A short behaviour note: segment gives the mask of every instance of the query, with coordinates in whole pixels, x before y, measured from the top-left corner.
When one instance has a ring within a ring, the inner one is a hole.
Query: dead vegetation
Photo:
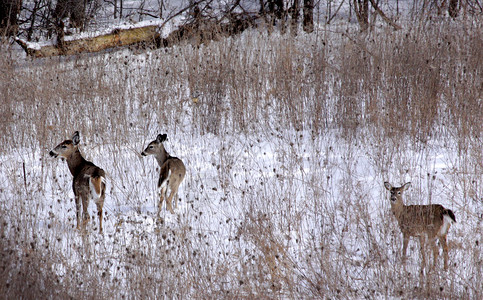
[[[398,32],[375,31],[364,36],[337,26],[296,36],[247,30],[237,38],[223,39],[195,47],[188,45],[152,50],[138,56],[126,51],[68,59],[56,58],[17,62],[4,49],[0,58],[1,131],[0,212],[1,250],[0,289],[7,298],[29,297],[118,298],[366,298],[482,298],[482,215],[482,116],[483,30],[479,22],[442,22]],[[400,232],[392,217],[383,186],[384,179],[401,183],[410,178],[414,185],[407,203],[439,202],[455,211],[459,219],[448,236],[450,261],[448,273],[439,268],[420,279],[418,249],[409,243],[407,273],[400,268]],[[78,129],[86,138],[84,146],[97,162],[102,159],[109,174],[104,235],[81,236],[73,229],[74,203],[68,196],[72,180],[45,156],[60,137],[66,136]],[[169,147],[187,163],[187,176],[180,190],[181,208],[175,220],[163,219],[156,225],[145,208],[154,197],[152,186],[159,174],[142,164],[137,156],[148,140],[161,129],[177,137]],[[137,173],[125,172],[134,165]]]

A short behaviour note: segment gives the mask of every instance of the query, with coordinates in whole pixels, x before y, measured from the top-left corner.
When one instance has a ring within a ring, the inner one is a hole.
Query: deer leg
[[[173,215],[174,213],[172,206],[172,200],[175,193],[173,192],[175,191],[171,191],[171,192],[167,200],[167,208]]]
[[[426,264],[425,246],[425,237],[426,236],[422,235],[420,237],[419,235],[420,245],[420,249],[422,258],[422,262],[421,271],[421,273]]]
[[[436,267],[437,261],[439,254],[439,250],[437,245],[436,238],[434,239],[432,239],[431,244],[433,251],[433,270]]]
[[[163,202],[164,201],[166,197],[167,187],[165,186],[161,188],[160,195],[160,199],[158,209],[158,215],[161,211]]]
[[[75,195],[76,213],[77,229],[80,229],[81,219],[81,200],[79,195]]]
[[[178,207],[178,193],[179,183],[175,181],[173,187],[171,187],[171,196],[172,202],[174,198],[174,206],[176,210]]]
[[[99,220],[99,232],[101,235],[103,230],[102,225],[102,217],[103,211],[104,197],[101,197],[97,203],[96,201],[97,208],[97,212]]]
[[[444,270],[446,271],[448,268],[448,247],[446,237],[446,235],[439,237],[439,239],[441,243],[443,248],[444,264]]]
[[[402,260],[404,264],[406,260],[406,258],[407,248],[409,240],[409,236],[405,234],[403,234],[403,241],[402,256]]]
[[[89,202],[89,198],[85,196],[80,198],[82,198],[83,220],[83,229],[86,229],[86,226],[89,220],[88,206]]]

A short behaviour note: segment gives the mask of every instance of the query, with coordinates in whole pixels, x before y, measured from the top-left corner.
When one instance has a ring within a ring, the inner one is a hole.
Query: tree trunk
[[[276,24],[276,20],[281,20],[283,16],[284,12],[284,5],[283,0],[268,0],[268,14],[271,15],[273,24],[274,25]]]
[[[79,0],[58,0],[54,12],[54,16],[56,20],[57,25],[63,19],[68,17],[70,22],[73,27],[81,29],[84,27],[85,19],[85,1]]]
[[[39,8],[40,2],[41,1],[37,0],[34,3],[34,8],[33,6],[32,12],[30,18],[30,26],[28,30],[27,31],[27,41],[31,41],[34,30],[35,21],[36,21],[37,12]]]
[[[453,18],[456,18],[458,15],[458,9],[459,11],[458,4],[459,0],[449,0],[448,10],[448,14]]]
[[[157,25],[149,25],[149,26],[125,29],[121,28],[114,29],[110,34],[106,34],[93,37],[89,37],[70,40],[60,40],[61,43],[45,45],[39,48],[37,44],[31,44],[20,39],[16,39],[16,42],[26,51],[28,55],[39,58],[62,55],[73,55],[88,52],[96,52],[111,48],[124,46],[141,43],[154,44],[156,40],[160,38]]]
[[[0,36],[6,35],[7,36],[11,36],[16,34],[18,27],[17,21],[17,17],[20,11],[22,4],[22,0],[0,0]]]
[[[314,0],[304,0],[303,15],[303,30],[308,33],[313,32],[314,28],[313,20]]]
[[[300,15],[300,6],[299,4],[300,0],[293,0],[293,3],[291,9],[291,29],[294,34],[297,32],[297,26],[299,21]]]
[[[367,30],[369,26],[369,0],[353,0],[354,8],[355,13],[360,27],[361,32],[363,32]]]

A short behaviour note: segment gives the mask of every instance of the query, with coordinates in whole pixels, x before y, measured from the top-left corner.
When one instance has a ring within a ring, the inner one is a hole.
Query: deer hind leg
[[[437,244],[436,238],[432,239],[431,240],[431,245],[433,252],[433,263],[432,267],[433,269],[435,268],[437,264],[437,260],[439,255],[439,250]]]
[[[85,195],[84,195],[81,197],[82,201],[83,217],[82,226],[85,231],[86,227],[86,226],[89,220],[88,206],[89,202],[89,197]]]
[[[446,271],[448,268],[448,247],[446,237],[446,235],[439,237],[440,243],[442,244],[444,260],[444,270]]]
[[[178,192],[179,182],[177,182],[173,181],[173,183],[170,187],[170,195],[168,200],[167,203],[169,203],[169,207],[171,207],[170,212],[173,213],[174,213],[172,208],[173,198],[174,200],[174,205],[177,210],[178,202]]]
[[[97,208],[97,212],[99,220],[99,233],[102,234],[103,230],[102,223],[103,213],[104,195],[102,195],[96,203]]]
[[[79,195],[75,195],[76,213],[76,222],[77,220],[76,228],[79,229],[80,229],[81,219],[81,200]]]
[[[174,214],[174,211],[172,206],[172,202],[173,196],[175,192],[171,186],[169,188],[170,192],[169,196],[166,200],[167,209],[173,214]]]
[[[423,272],[423,268],[426,266],[426,262],[425,245],[425,237],[426,236],[422,235],[420,237],[419,235],[420,247],[421,255],[422,257],[421,272]]]
[[[162,186],[160,190],[160,199],[158,209],[158,214],[160,213],[162,209],[163,201],[165,200],[167,192],[167,186]],[[166,200],[167,202],[167,199]]]
[[[97,213],[99,220],[99,233],[102,233],[102,217],[103,209],[105,194],[105,180],[103,176],[93,176],[95,177],[90,177],[89,180],[90,194],[94,201],[95,201],[97,208]]]

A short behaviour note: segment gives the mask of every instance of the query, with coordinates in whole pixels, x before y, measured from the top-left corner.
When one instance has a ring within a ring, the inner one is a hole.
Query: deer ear
[[[167,134],[166,134],[161,135],[160,133],[157,137],[157,142],[163,142],[167,140]]]
[[[404,190],[405,190],[411,186],[411,182],[408,182],[403,185]]]
[[[387,190],[391,190],[392,188],[391,184],[388,182],[384,182],[384,185]]]
[[[80,140],[80,136],[78,131],[75,131],[75,132],[72,137],[73,144],[75,145],[79,144]]]

